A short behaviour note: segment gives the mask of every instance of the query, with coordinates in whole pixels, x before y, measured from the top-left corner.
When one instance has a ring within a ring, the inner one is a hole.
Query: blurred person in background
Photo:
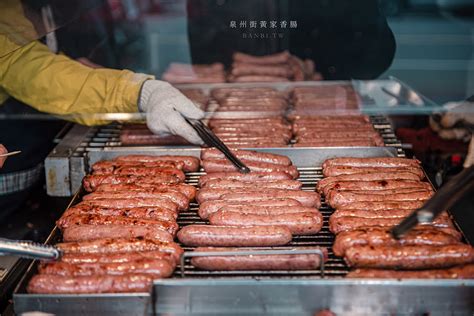
[[[317,70],[327,80],[374,79],[381,75],[391,65],[395,52],[395,40],[384,16],[379,9],[377,0],[338,0],[334,1],[322,0],[225,0],[189,0],[187,4],[188,18],[188,32],[193,63],[206,64],[221,62],[228,67],[232,64],[232,54],[237,51],[253,55],[267,55],[287,50],[301,59],[310,59],[314,61]],[[277,22],[272,26],[271,21]]]

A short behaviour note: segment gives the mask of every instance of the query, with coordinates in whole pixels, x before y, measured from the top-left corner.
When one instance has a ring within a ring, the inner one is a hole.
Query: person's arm
[[[138,112],[137,105],[141,86],[144,81],[153,77],[124,70],[102,69],[93,69],[83,65],[65,56],[52,54],[45,45],[35,41],[11,51],[11,48],[15,44],[6,37],[0,37],[0,47],[9,47],[11,52],[0,58],[0,85],[8,94],[40,111],[60,115],[126,112]],[[90,116],[78,116],[73,119],[80,123],[89,125],[100,123]]]
[[[1,144],[0,145],[0,155],[2,155],[8,153],[7,149]],[[0,168],[2,168],[4,163],[7,158],[8,157],[0,157]]]

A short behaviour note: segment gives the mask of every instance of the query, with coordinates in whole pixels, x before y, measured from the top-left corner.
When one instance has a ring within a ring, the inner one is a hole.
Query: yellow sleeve
[[[144,81],[154,77],[125,70],[101,69],[92,69],[64,56],[51,53],[47,47],[39,42],[35,41],[14,50],[10,47],[17,45],[5,36],[0,36],[0,85],[8,94],[40,111],[58,115],[77,115],[71,119],[82,124],[91,125],[105,123],[87,115],[81,117],[79,114],[111,113],[136,112],[140,88]],[[3,56],[1,46],[9,49],[7,54]]]

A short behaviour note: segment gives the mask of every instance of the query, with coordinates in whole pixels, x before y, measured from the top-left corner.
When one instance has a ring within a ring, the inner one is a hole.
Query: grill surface
[[[260,249],[285,249],[316,246],[326,247],[328,250],[328,260],[325,264],[324,273],[324,278],[336,278],[345,276],[348,271],[348,267],[341,258],[334,256],[331,248],[334,240],[334,236],[329,230],[328,221],[330,216],[334,210],[327,206],[324,200],[320,210],[324,219],[323,227],[319,233],[315,235],[305,236],[294,236],[290,244],[283,246],[270,248],[266,247]],[[244,271],[209,271],[199,270],[195,268],[190,264],[189,259],[186,259],[186,263],[184,271],[186,278],[226,277],[251,278],[255,278],[262,279],[274,277],[283,278],[321,278],[321,273],[320,269],[314,270],[284,271],[262,271],[258,270]],[[300,174],[298,180],[303,183],[302,189],[306,191],[314,191],[317,181],[323,178],[322,172],[321,168],[299,168]],[[181,212],[178,218],[178,223],[181,227],[193,224],[208,224],[208,222],[200,218],[197,213],[198,207],[197,203],[191,203],[189,211],[185,212]],[[186,183],[197,186],[199,177],[205,173],[203,172],[187,173]],[[179,265],[174,273],[174,277],[181,278]],[[185,251],[192,251],[195,247],[188,247],[181,245]]]

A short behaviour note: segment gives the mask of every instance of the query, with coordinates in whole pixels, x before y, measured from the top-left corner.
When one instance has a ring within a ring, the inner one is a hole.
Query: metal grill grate
[[[344,277],[348,271],[348,267],[341,258],[334,256],[331,248],[334,241],[334,236],[329,230],[328,221],[330,216],[334,210],[327,206],[324,201],[320,210],[324,219],[324,223],[320,232],[316,235],[304,236],[294,236],[292,242],[285,246],[261,249],[286,249],[313,246],[319,246],[328,248],[328,260],[325,264],[324,273],[324,278],[333,278]],[[299,278],[303,277],[312,278],[321,278],[321,273],[319,269],[313,270],[284,271],[210,271],[198,270],[190,264],[189,259],[187,259],[184,269],[185,277],[190,278],[226,277],[251,278],[255,278],[262,279],[275,277],[282,278]],[[314,191],[317,181],[323,178],[322,172],[321,168],[299,168],[300,174],[298,180],[303,183],[302,189],[306,191]],[[180,213],[178,220],[180,227],[193,224],[208,224],[208,222],[201,219],[197,214],[198,206],[196,203],[191,203],[189,211]],[[204,172],[187,173],[186,183],[197,186],[199,178]],[[175,271],[174,277],[181,278],[180,271],[180,266]],[[192,251],[195,247],[188,247],[181,245],[185,251]]]
[[[83,147],[95,148],[118,147],[124,147],[120,141],[120,133],[123,126],[122,124],[115,123],[106,126],[95,128],[87,139],[87,143]],[[382,137],[386,146],[395,147],[400,152],[402,152],[401,144],[394,133],[391,126],[386,117],[382,116],[371,116],[370,119],[375,129]],[[290,140],[290,144],[294,143],[294,139]],[[134,146],[127,145],[127,147],[132,147]]]

